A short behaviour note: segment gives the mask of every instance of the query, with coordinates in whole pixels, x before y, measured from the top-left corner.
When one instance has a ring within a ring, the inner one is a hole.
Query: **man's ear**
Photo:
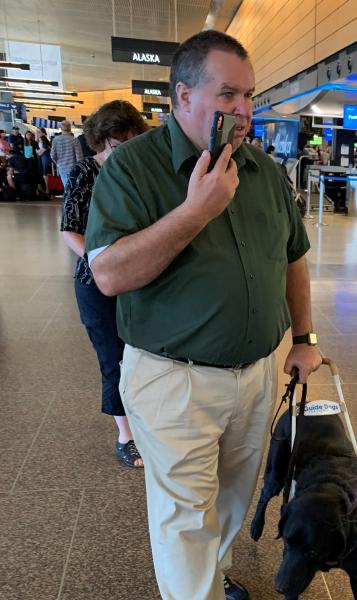
[[[177,104],[180,110],[184,112],[191,112],[191,95],[192,89],[181,81],[176,84],[176,90]]]

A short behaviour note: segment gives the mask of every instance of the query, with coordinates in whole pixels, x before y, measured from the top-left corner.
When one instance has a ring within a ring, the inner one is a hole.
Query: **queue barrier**
[[[327,226],[327,223],[323,223],[323,204],[325,189],[325,180],[334,181],[347,181],[345,182],[357,181],[357,176],[347,174],[346,176],[332,175],[328,173],[319,173],[319,175],[314,174],[309,171],[308,174],[308,190],[307,197],[306,214],[306,218],[310,218],[311,196],[311,184],[313,180],[318,180],[319,184],[319,207],[318,220],[315,224],[316,227]]]

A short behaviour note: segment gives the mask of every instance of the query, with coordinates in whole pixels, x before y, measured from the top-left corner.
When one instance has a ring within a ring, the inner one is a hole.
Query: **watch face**
[[[308,343],[311,345],[317,345],[317,335],[314,333],[309,333],[308,336]]]

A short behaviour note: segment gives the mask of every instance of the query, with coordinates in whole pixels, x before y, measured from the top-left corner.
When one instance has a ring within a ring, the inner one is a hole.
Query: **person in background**
[[[167,125],[155,128],[119,147],[104,164],[94,187],[86,233],[86,246],[93,275],[100,290],[109,296],[117,296],[117,321],[125,344],[120,389],[135,441],[144,460],[150,535],[155,570],[162,600],[248,600],[250,594],[240,582],[226,575],[232,561],[232,543],[242,524],[255,488],[265,441],[275,404],[277,389],[277,371],[274,351],[291,323],[293,343],[284,367],[287,374],[297,367],[302,382],[322,363],[318,348],[309,344],[311,328],[310,289],[305,257],[309,244],[301,217],[281,171],[263,151],[242,141],[251,128],[255,74],[245,49],[236,39],[214,30],[201,31],[178,47],[171,65],[170,84],[173,109]],[[215,110],[235,115],[234,143],[225,146],[213,169],[209,170],[211,156],[207,149]]]
[[[69,174],[77,162],[83,159],[83,154],[81,150],[80,145],[75,143],[75,139],[71,130],[71,123],[67,120],[61,122],[62,135],[55,136],[52,143],[51,152],[51,159],[56,165],[64,187],[66,186]]]
[[[330,149],[330,147],[326,144],[327,145],[323,145],[321,151],[320,150],[321,164],[325,166],[329,164],[331,156]]]
[[[24,140],[22,136],[19,131],[19,127],[15,126],[14,126],[11,133],[9,137],[9,142],[12,150],[13,150],[18,154],[22,154],[24,149]]]
[[[36,196],[37,180],[36,173],[32,167],[30,160],[26,158],[23,154],[19,154],[16,149],[11,149],[8,161],[7,180],[9,187],[16,191],[20,199],[29,200],[34,200]]]
[[[33,133],[29,130],[25,132],[24,143],[24,155],[26,159],[30,159],[35,160],[36,158],[36,150],[38,149],[38,145],[35,139],[35,137]]]
[[[41,127],[37,127],[35,131],[35,138],[38,143],[40,139],[43,135],[47,137],[47,133],[45,128]]]
[[[97,353],[102,377],[102,412],[114,416],[119,432],[116,448],[117,455],[127,465],[133,467],[142,467],[142,460],[137,450],[119,392],[120,368],[124,347],[124,343],[118,335],[116,323],[116,297],[107,297],[97,288],[85,256],[85,243],[84,238],[93,186],[103,164],[110,154],[122,143],[146,130],[146,125],[140,114],[129,102],[118,100],[103,105],[86,120],[84,127],[86,138],[95,155],[86,158],[78,163],[71,172],[65,190],[63,212],[61,227],[65,243],[79,256],[75,276],[75,291],[81,319],[86,328],[91,341]]]
[[[252,145],[258,148],[262,149],[262,143],[260,139],[256,137],[251,141],[251,145]]]
[[[7,141],[6,136],[6,131],[2,129],[0,129],[0,156],[4,156],[6,157],[10,155],[11,146],[9,142]]]
[[[48,175],[52,173],[51,149],[51,145],[46,135],[42,134],[39,138],[38,144],[38,148],[36,151],[39,161],[40,169],[40,173],[45,183],[46,194],[50,194],[48,187]]]
[[[274,158],[275,154],[275,146],[271,145],[270,144],[267,148],[266,152],[267,154],[273,156]]]

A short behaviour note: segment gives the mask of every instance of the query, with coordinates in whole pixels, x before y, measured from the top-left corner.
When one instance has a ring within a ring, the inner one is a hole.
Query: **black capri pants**
[[[102,378],[102,404],[101,409],[103,413],[115,416],[126,416],[119,392],[120,370],[120,362],[122,360],[125,343],[118,337],[116,321],[116,297],[108,297],[102,294],[92,279],[90,284],[83,283],[76,277],[75,282],[75,292],[81,320],[85,326],[90,339],[97,354]]]

